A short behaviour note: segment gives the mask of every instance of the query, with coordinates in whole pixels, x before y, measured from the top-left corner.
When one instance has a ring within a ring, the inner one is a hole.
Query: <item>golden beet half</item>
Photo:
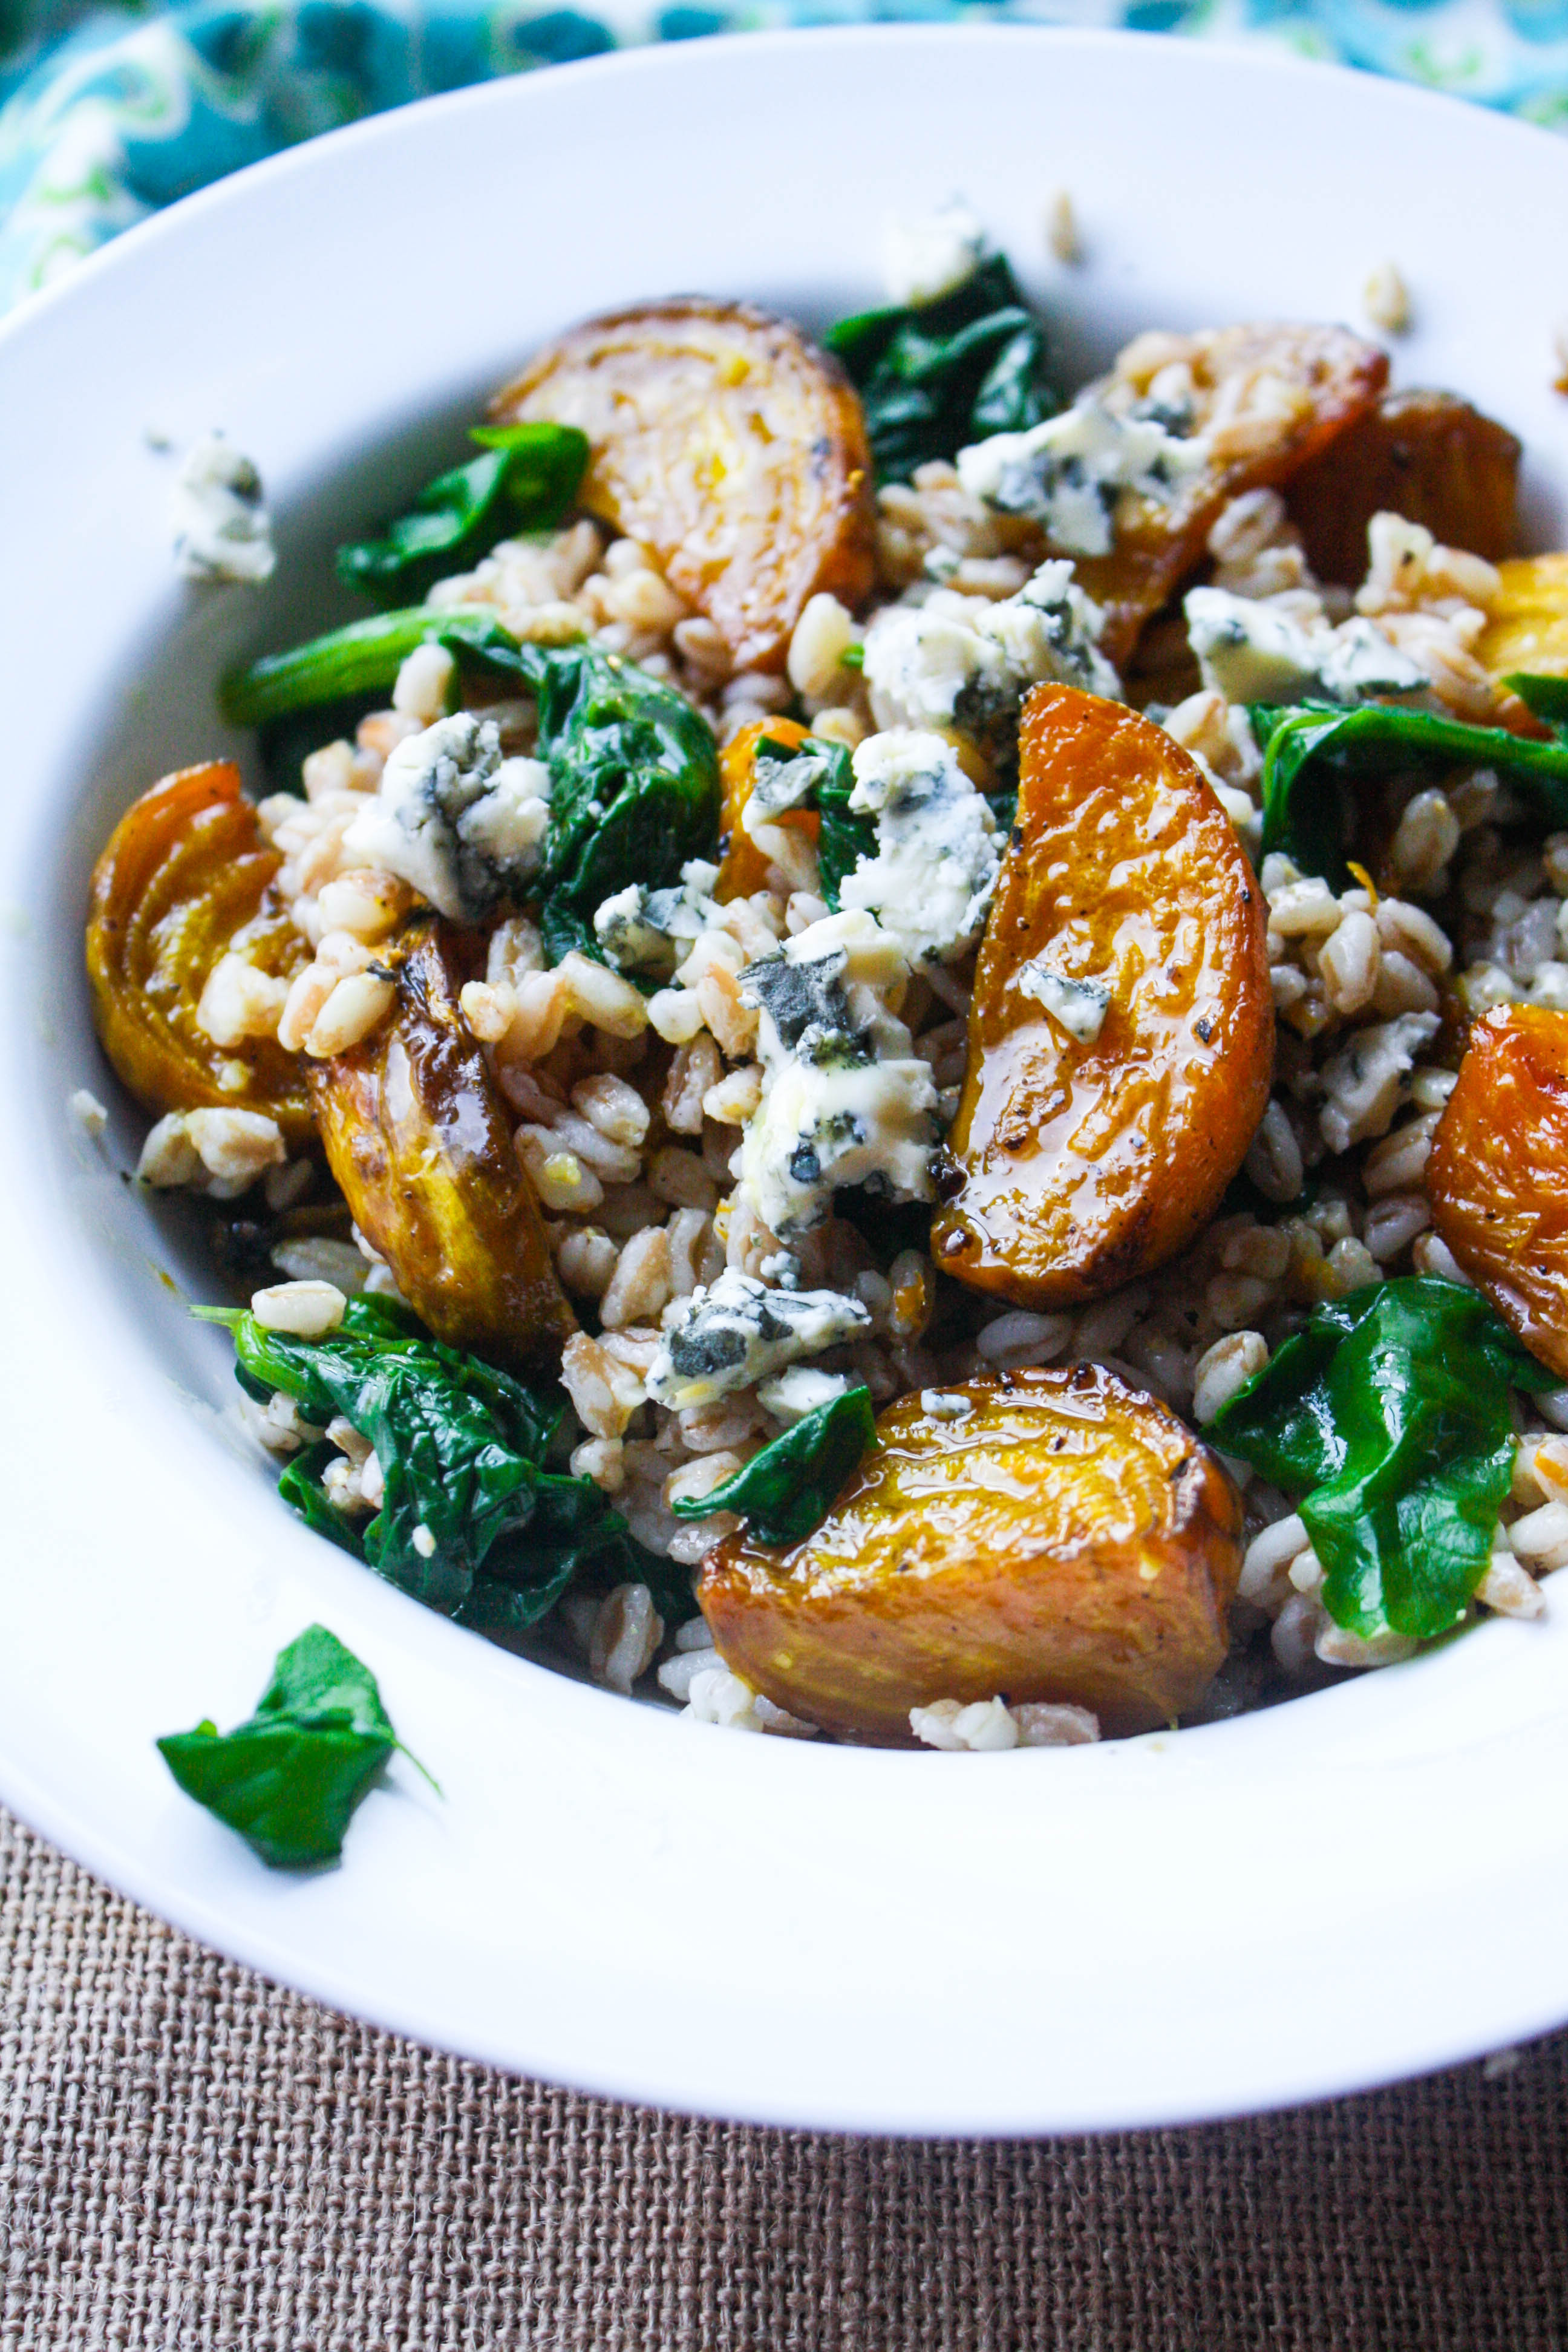
[[[355,1223],[392,1268],[400,1291],[438,1339],[514,1364],[551,1366],[575,1324],[554,1275],[540,1210],[513,1150],[510,1128],[482,1054],[460,1019],[457,943],[439,922],[422,919],[384,957],[398,989],[393,1013],[364,1041],[342,1055],[311,1065],[310,1086],[318,1126],[332,1174],[348,1200]]]
[[[858,397],[836,362],[812,345],[796,326],[752,306],[684,298],[635,308],[584,323],[542,352],[490,404],[494,422],[545,419],[575,425],[588,436],[593,456],[579,495],[584,507],[653,551],[674,588],[720,629],[738,668],[782,669],[795,625],[811,594],[825,590],[855,605],[869,592],[875,572],[870,458]]]
[[[196,1013],[207,979],[222,955],[233,951],[273,977],[289,980],[310,961],[310,949],[270,889],[281,856],[261,842],[256,814],[232,762],[214,761],[174,772],[142,796],[121,821],[93,870],[85,955],[99,1035],[117,1076],[143,1106],[160,1115],[205,1108],[240,1109],[271,1115],[291,1142],[307,1139],[312,1131],[310,1106],[300,1059],[264,1037],[220,1047],[198,1024]]]
[[[1164,1407],[1098,1366],[1085,1364],[976,1381],[943,1394],[939,1414],[910,1394],[879,1416],[876,1445],[815,1535],[785,1551],[731,1536],[708,1555],[700,1572],[699,1601],[725,1663],[779,1706],[840,1734],[879,1742],[909,1742],[909,1709],[943,1698],[1073,1703],[1094,1710],[1108,1735],[1143,1731],[1172,1722],[1198,1700],[1226,1653],[1226,1616],[1239,1571],[1240,1499],[1215,1456]]]
[[[1500,564],[1500,590],[1492,605],[1489,621],[1475,646],[1476,656],[1494,678],[1519,673],[1568,676],[1568,553],[1555,552],[1511,560]]]
[[[1390,393],[1337,436],[1323,454],[1294,476],[1286,502],[1302,537],[1310,566],[1318,578],[1355,588],[1365,577],[1368,560],[1367,526],[1377,512],[1389,510],[1430,529],[1438,542],[1500,562],[1517,541],[1517,482],[1522,446],[1506,428],[1452,394],[1413,389]]]
[[[1248,489],[1282,484],[1373,405],[1387,378],[1385,354],[1341,328],[1283,324],[1237,326],[1192,338],[1194,430],[1205,436],[1207,462],[1182,480],[1170,499],[1125,499],[1118,512],[1113,549],[1106,555],[1078,560],[1078,582],[1108,615],[1100,641],[1109,659],[1124,668],[1143,625],[1204,557],[1209,532],[1230,500]]]
[[[1002,869],[977,969],[964,1084],[948,1149],[953,1164],[931,1237],[937,1265],[980,1288],[1040,1308],[1077,1303],[1112,1289],[1173,1255],[1197,1234],[1239,1166],[1269,1097],[1275,1033],[1262,895],[1230,822],[1191,757],[1163,730],[1121,705],[1066,688],[1043,687],[1027,698],[1021,734],[1021,776],[1016,830]]]
[[[1494,1010],[1473,1026],[1458,1077],[1438,1126],[1425,1173],[1435,1227],[1464,1271],[1485,1291],[1505,1321],[1539,1359],[1568,1380],[1568,1013],[1531,1005],[1508,1005]]]

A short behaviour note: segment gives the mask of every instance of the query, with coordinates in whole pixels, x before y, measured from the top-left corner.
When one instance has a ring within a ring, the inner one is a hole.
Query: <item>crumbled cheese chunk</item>
[[[829,1291],[775,1290],[733,1268],[727,1268],[710,1287],[698,1286],[668,1323],[644,1381],[647,1396],[675,1411],[707,1403],[725,1393],[752,1385],[802,1358],[870,1329],[870,1312],[858,1300]]]
[[[1111,992],[1103,982],[1062,972],[1040,957],[1023,963],[1016,976],[1021,992],[1040,1003],[1079,1044],[1092,1044],[1098,1039],[1111,1002]]]
[[[791,1425],[845,1394],[850,1384],[847,1375],[832,1374],[797,1364],[760,1385],[757,1401],[775,1418]]]
[[[1426,674],[1364,617],[1355,617],[1336,627],[1309,628],[1272,604],[1207,587],[1190,591],[1184,602],[1189,642],[1198,659],[1205,687],[1219,691],[1230,703],[1285,703],[1310,696],[1352,706],[1371,697],[1418,694],[1430,684]]]
[[[1038,520],[1056,546],[1075,554],[1102,556],[1111,550],[1116,506],[1123,491],[1131,490],[1155,503],[1169,503],[1183,478],[1203,465],[1207,452],[1201,437],[1177,437],[1154,417],[1113,415],[1100,401],[1086,397],[1057,416],[1022,433],[996,435],[958,452],[957,467],[963,489],[1004,511]]]
[[[174,557],[180,572],[191,579],[259,583],[268,578],[277,565],[262,484],[255,464],[216,432],[196,441],[185,454],[176,479],[174,502]]]
[[[878,850],[874,859],[862,858],[840,885],[841,907],[868,910],[899,943],[909,961],[952,960],[971,946],[983,928],[1001,859],[991,807],[963,771],[952,744],[933,733],[896,729],[867,739],[856,750],[849,809],[877,817]]]
[[[921,1406],[930,1417],[942,1421],[955,1421],[970,1417],[974,1410],[973,1401],[961,1392],[942,1391],[929,1388],[921,1391]]]
[[[803,747],[782,757],[766,752],[760,745],[753,759],[751,788],[741,815],[744,830],[754,837],[756,824],[768,823],[802,803],[830,772],[826,755]]]
[[[864,675],[879,727],[954,724],[984,740],[1015,719],[1030,685],[1053,680],[1116,698],[1121,682],[1097,646],[1105,615],[1076,584],[1071,561],[1059,558],[1045,562],[1017,594],[993,604],[940,589],[921,604],[887,606],[873,618],[865,639]]]
[[[741,995],[760,1011],[758,1046],[763,1070],[762,1097],[745,1128],[735,1164],[742,1194],[767,1227],[784,1241],[815,1227],[828,1214],[836,1186],[867,1183],[900,1199],[931,1200],[937,1097],[929,1065],[913,1055],[909,1030],[885,1009],[882,992],[905,979],[909,967],[898,942],[864,910],[847,909],[796,934],[777,955],[747,965],[740,978]]]
[[[621,971],[639,971],[662,980],[670,977],[682,950],[698,938],[713,913],[712,895],[720,868],[707,860],[694,859],[685,863],[679,884],[654,891],[634,883],[601,904],[594,917],[595,933],[607,960]]]
[[[343,839],[346,857],[387,869],[409,883],[450,920],[475,922],[484,919],[509,896],[521,890],[537,869],[549,815],[550,773],[544,763],[532,758],[502,758],[498,726],[462,710],[397,743],[387,760],[376,797],[351,824]]]
[[[957,288],[973,275],[984,255],[986,240],[983,225],[963,199],[954,196],[929,214],[917,215],[888,215],[884,226],[883,246],[884,276],[889,303],[899,306],[928,304]]]

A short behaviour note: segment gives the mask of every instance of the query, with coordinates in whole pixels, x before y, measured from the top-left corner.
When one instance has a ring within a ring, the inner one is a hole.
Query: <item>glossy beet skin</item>
[[[1531,1005],[1509,1005],[1493,1010],[1473,1027],[1458,1077],[1436,1134],[1425,1177],[1435,1225],[1464,1272],[1486,1293],[1506,1323],[1537,1358],[1568,1381],[1568,1013]]]
[[[777,1704],[840,1735],[884,1743],[910,1741],[909,1709],[942,1698],[1068,1702],[1093,1709],[1108,1735],[1143,1731],[1172,1721],[1198,1700],[1226,1653],[1226,1613],[1239,1575],[1241,1502],[1215,1457],[1163,1406],[1096,1365],[980,1379],[950,1392],[971,1406],[967,1416],[938,1418],[912,1393],[878,1417],[878,1443],[815,1535],[788,1549],[772,1549],[736,1534],[709,1553],[700,1572],[699,1601],[725,1662]]]
[[[1510,554],[1517,540],[1517,482],[1522,446],[1507,429],[1452,394],[1415,389],[1388,393],[1290,480],[1286,499],[1291,518],[1301,532],[1309,565],[1319,579],[1353,588],[1365,578],[1368,557],[1367,527],[1375,513],[1391,510],[1430,530],[1439,543],[1481,555],[1494,563]]]
[[[464,976],[457,935],[434,919],[414,923],[384,956],[398,992],[392,1013],[359,1046],[310,1068],[311,1097],[331,1171],[347,1198],[354,1221],[393,1270],[398,1289],[436,1338],[513,1367],[549,1368],[576,1324],[554,1276],[540,1210],[513,1150],[510,1126],[482,1054],[461,1021],[457,997]]]
[[[1182,478],[1170,500],[1151,500],[1128,493],[1118,508],[1114,545],[1109,554],[1077,560],[1077,581],[1107,614],[1100,646],[1116,667],[1124,668],[1144,625],[1204,559],[1209,532],[1230,500],[1252,488],[1282,485],[1373,405],[1387,378],[1386,354],[1339,327],[1263,325],[1225,329],[1207,337],[1193,366],[1196,401],[1195,430],[1203,434],[1216,405],[1241,396],[1265,376],[1274,380],[1269,410],[1233,447]]]
[[[782,670],[795,624],[811,594],[826,590],[854,606],[870,591],[875,572],[870,457],[858,397],[838,364],[810,343],[796,325],[751,306],[691,298],[638,306],[584,323],[544,350],[490,404],[492,423],[542,419],[575,425],[587,436],[593,454],[578,496],[584,508],[652,551],[673,587],[720,629],[738,669]]]
[[[1025,706],[1017,817],[982,947],[970,1019],[968,1061],[931,1245],[939,1268],[1026,1307],[1050,1308],[1088,1300],[1152,1269],[1194,1240],[1237,1171],[1268,1102],[1275,1035],[1262,894],[1226,814],[1190,756],[1162,730],[1122,706],[1063,687],[1037,688]],[[1058,971],[1108,986],[1112,999],[1097,1039],[1079,1043],[1019,983],[1023,967],[1040,957]]]
[[[270,975],[289,980],[310,961],[310,949],[270,889],[281,856],[261,842],[254,807],[243,795],[237,771],[230,762],[206,762],[163,778],[136,802],[117,826],[93,870],[85,954],[99,1036],[119,1078],[145,1108],[159,1115],[204,1108],[239,1109],[271,1115],[293,1144],[310,1138],[312,1118],[300,1060],[266,1038],[220,1047],[198,1026],[195,1016],[206,980],[219,959],[231,949]]]

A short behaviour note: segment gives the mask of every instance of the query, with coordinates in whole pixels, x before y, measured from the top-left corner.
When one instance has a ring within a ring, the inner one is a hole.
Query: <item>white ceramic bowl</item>
[[[227,1344],[185,1316],[204,1270],[123,1181],[141,1128],[120,1106],[105,1151],[72,1130],[66,1097],[81,1084],[109,1095],[79,975],[84,881],[113,816],[161,772],[233,747],[213,713],[212,681],[236,653],[293,638],[337,614],[326,551],[420,479],[431,446],[542,338],[595,308],[680,289],[758,298],[817,323],[874,298],[880,213],[965,192],[1053,315],[1075,380],[1136,331],[1273,315],[1353,319],[1367,273],[1392,257],[1412,289],[1415,327],[1395,352],[1400,381],[1458,386],[1524,436],[1530,529],[1541,544],[1561,536],[1568,449],[1538,259],[1545,223],[1568,216],[1568,148],[1497,118],[1367,79],[1136,37],[976,27],[790,33],[628,54],[434,101],[328,138],[224,184],[135,231],[0,331],[0,639],[7,689],[0,884],[9,1015],[0,1039],[6,1267],[3,1344],[7,1532],[0,1564],[0,1792],[24,1816],[101,1874],[200,1937],[332,2004],[468,2054],[616,2095],[741,2117],[868,2130],[1013,2132],[1185,2120],[1351,2089],[1526,2036],[1568,2018],[1568,1590],[1535,1626],[1495,1622],[1416,1663],[1228,1725],[1086,1749],[976,1758],[859,1752],[701,1730],[519,1662],[419,1609],[292,1523],[262,1469],[224,1444]],[[268,1873],[168,1780],[153,1736],[249,1711],[277,1647],[319,1617],[374,1666],[400,1734],[442,1781],[439,1801],[401,1763],[353,1822],[342,1868],[301,1881]],[[184,588],[168,560],[169,461],[145,446],[149,425],[181,439],[217,424],[262,464],[279,517],[279,572],[266,592]],[[1041,210],[1055,187],[1070,190],[1086,238],[1081,268],[1047,263]]]

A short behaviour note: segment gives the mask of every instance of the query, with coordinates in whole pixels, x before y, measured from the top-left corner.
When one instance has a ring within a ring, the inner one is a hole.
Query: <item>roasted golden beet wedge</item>
[[[673,587],[720,629],[738,668],[782,669],[794,626],[810,595],[826,590],[852,606],[868,593],[875,574],[870,457],[858,397],[837,363],[809,342],[797,326],[752,306],[690,298],[644,305],[585,322],[546,349],[491,402],[492,421],[547,420],[575,425],[587,436],[593,455],[580,492],[582,505],[654,552]]]
[[[232,762],[214,761],[174,772],[145,793],[120,822],[94,868],[86,935],[86,959],[99,1036],[118,1076],[143,1106],[160,1115],[205,1108],[240,1109],[271,1115],[290,1142],[308,1139],[313,1123],[300,1059],[264,1037],[220,1046],[197,1024],[197,1009],[213,967],[231,950],[275,979],[289,980],[310,961],[310,949],[270,889],[282,858],[261,842],[255,812]]]
[[[1207,436],[1211,455],[1167,502],[1126,497],[1118,513],[1112,551],[1078,561],[1078,583],[1107,613],[1101,648],[1118,667],[1124,667],[1146,622],[1204,558],[1209,533],[1227,502],[1247,489],[1281,485],[1373,406],[1386,382],[1388,359],[1376,348],[1340,328],[1282,324],[1234,327],[1180,340],[1194,380],[1195,431]],[[1138,353],[1136,343],[1118,364],[1121,374]]]
[[[1368,567],[1367,525],[1377,511],[1391,510],[1430,530],[1440,543],[1500,562],[1517,543],[1517,482],[1522,446],[1506,428],[1450,393],[1413,389],[1388,393],[1289,481],[1286,503],[1301,532],[1309,564],[1318,578],[1346,586],[1360,586]]]
[[[1529,1004],[1497,1008],[1474,1025],[1455,1087],[1436,1133],[1425,1176],[1434,1225],[1461,1267],[1488,1295],[1499,1312],[1531,1352],[1568,1381],[1568,1013]]]
[[[1500,564],[1501,586],[1487,625],[1475,647],[1477,657],[1495,679],[1517,673],[1568,676],[1568,553],[1555,552],[1512,560]]]
[[[699,1601],[724,1661],[777,1705],[839,1734],[883,1743],[910,1741],[909,1709],[943,1698],[1067,1702],[1092,1708],[1109,1735],[1143,1731],[1172,1721],[1199,1699],[1226,1653],[1226,1615],[1239,1573],[1240,1498],[1215,1456],[1165,1408],[1095,1365],[977,1380],[944,1394],[941,1418],[910,1394],[879,1416],[877,1444],[816,1534],[786,1551],[732,1536],[708,1554],[700,1574]]]
[[[1226,815],[1191,757],[1162,730],[1122,706],[1063,687],[1037,688],[1024,709],[1018,813],[981,950],[970,1020],[967,1066],[931,1246],[937,1265],[967,1282],[1029,1307],[1052,1307],[1089,1299],[1144,1273],[1186,1246],[1210,1215],[1240,1164],[1268,1099],[1275,1035],[1262,894]]]
[[[513,1150],[510,1128],[482,1054],[460,1019],[458,998],[463,977],[459,944],[445,925],[427,919],[411,926],[384,959],[396,983],[396,1001],[387,1019],[356,1047],[310,1068],[311,1099],[327,1159],[359,1227],[391,1267],[404,1297],[438,1339],[510,1364],[551,1366],[576,1323],[555,1278],[540,1210]]]

